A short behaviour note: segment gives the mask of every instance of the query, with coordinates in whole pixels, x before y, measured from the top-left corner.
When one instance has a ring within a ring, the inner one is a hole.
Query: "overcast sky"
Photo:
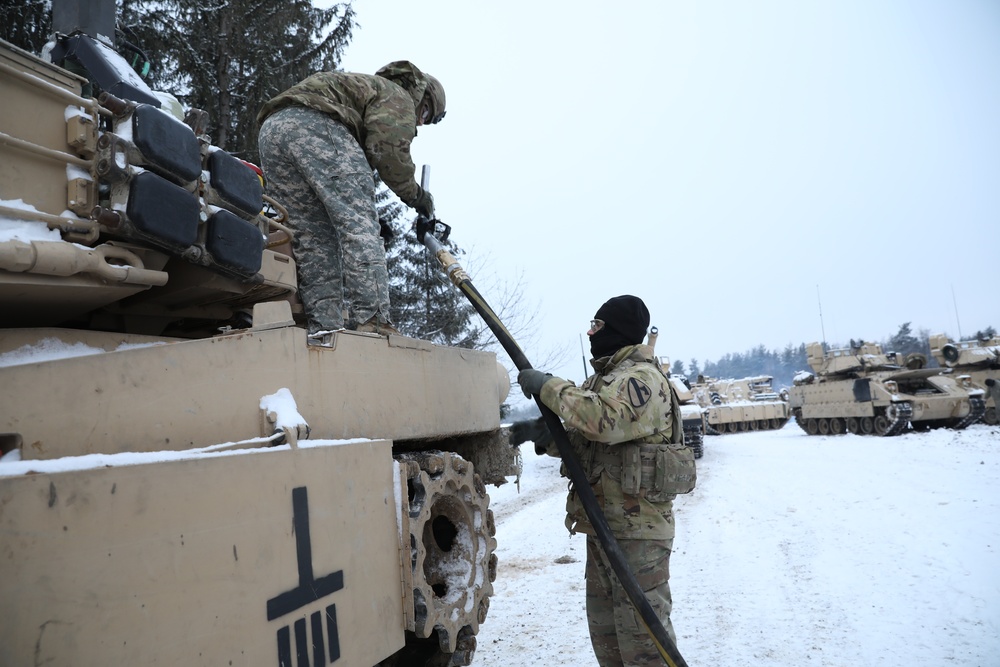
[[[880,339],[910,320],[914,328],[967,336],[1000,320],[1000,2],[993,0],[757,2],[570,2],[509,0],[503,3],[354,0],[360,26],[343,58],[344,69],[371,73],[389,61],[406,58],[441,80],[448,94],[447,119],[421,130],[412,147],[415,163],[430,165],[438,217],[454,227],[452,238],[469,253],[462,263],[491,304],[502,300],[503,285],[519,284],[538,335],[521,343],[536,366],[554,350],[565,350],[560,362],[546,369],[579,382],[584,374],[579,341],[596,309],[609,297],[630,292],[644,299],[660,332],[657,353],[685,361],[713,359],[762,344],[770,349],[817,340]]]

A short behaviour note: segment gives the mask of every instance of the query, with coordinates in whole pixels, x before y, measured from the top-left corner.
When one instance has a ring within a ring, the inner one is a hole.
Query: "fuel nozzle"
[[[437,219],[429,219],[425,216],[418,216],[415,226],[418,240],[423,245],[425,236],[429,232],[441,243],[447,242],[449,236],[451,231],[451,226]]]

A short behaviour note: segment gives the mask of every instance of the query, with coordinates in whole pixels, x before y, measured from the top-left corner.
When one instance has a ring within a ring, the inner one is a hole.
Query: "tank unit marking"
[[[290,614],[343,588],[343,569],[316,579],[313,574],[307,488],[298,486],[292,490],[293,518],[293,528],[295,536],[299,581],[298,587],[267,600],[267,617],[268,621]],[[313,666],[318,667],[327,663],[326,646],[323,631],[323,612],[317,611],[311,614],[310,621],[312,634]],[[309,645],[305,617],[294,621],[296,664],[302,667],[309,667]],[[340,658],[340,649],[335,604],[329,604],[325,610],[326,623],[329,642],[329,664]],[[287,625],[277,630],[278,667],[292,667],[291,631]]]

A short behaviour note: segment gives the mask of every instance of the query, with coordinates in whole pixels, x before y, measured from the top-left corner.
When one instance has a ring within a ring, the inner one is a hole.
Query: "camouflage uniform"
[[[632,345],[618,350],[614,355],[591,361],[596,371],[580,388],[558,377],[544,383],[539,398],[565,421],[572,444],[628,564],[672,639],[675,635],[670,620],[669,558],[674,534],[672,502],[677,492],[688,492],[694,483],[694,457],[684,445],[678,400],[647,345]],[[566,524],[571,533],[587,533],[587,613],[593,649],[601,667],[662,665],[662,659],[609,564],[575,491],[569,490]],[[679,479],[665,472],[664,460],[669,454],[687,461]],[[554,445],[549,445],[547,453],[557,455]]]
[[[405,204],[412,206],[425,194],[414,179],[415,168],[410,155],[410,143],[416,135],[417,110],[432,80],[409,62],[399,61],[380,69],[377,75],[336,72],[318,72],[267,102],[258,115],[261,161],[272,195],[288,209],[290,226],[295,229],[294,246],[298,269],[300,294],[311,331],[344,327],[342,309],[346,306],[353,322],[364,323],[375,315],[380,322],[390,323],[387,268],[375,202],[374,170]]]

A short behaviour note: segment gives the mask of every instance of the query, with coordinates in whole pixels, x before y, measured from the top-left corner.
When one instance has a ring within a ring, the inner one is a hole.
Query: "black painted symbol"
[[[295,536],[299,579],[299,586],[267,601],[267,617],[268,621],[290,614],[343,588],[343,569],[316,579],[313,574],[307,490],[305,486],[292,489],[293,511],[293,527]],[[323,612],[317,611],[310,615],[310,625],[307,629],[306,618],[299,618],[294,623],[295,667],[320,667],[340,659],[340,648],[335,604],[329,604]],[[291,629],[287,625],[277,630],[278,667],[293,667]],[[310,662],[310,645],[312,650],[312,662]]]
[[[643,406],[649,399],[651,395],[651,391],[648,386],[643,383],[636,378],[630,378],[628,381],[628,391],[629,399],[633,407],[637,408]]]

